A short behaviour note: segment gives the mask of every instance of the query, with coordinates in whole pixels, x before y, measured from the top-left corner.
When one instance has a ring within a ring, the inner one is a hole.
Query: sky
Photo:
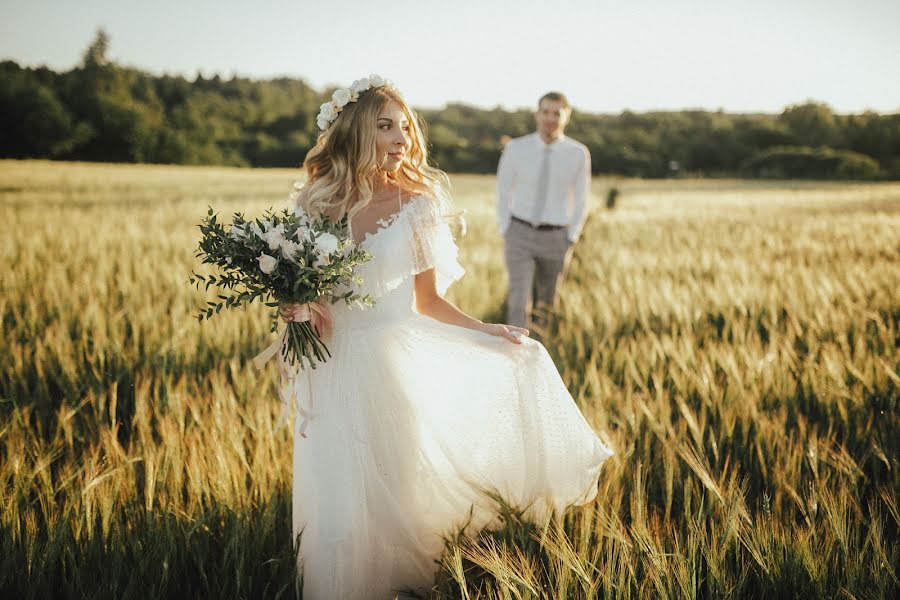
[[[447,101],[511,109],[532,106],[546,90],[564,91],[577,110],[605,113],[696,108],[734,112],[780,112],[787,106],[814,98],[842,113],[900,111],[900,0],[556,0],[552,2],[483,0],[333,0],[329,1],[223,0],[0,0],[0,59],[65,71],[75,66],[101,26],[111,35],[109,56],[113,61],[155,73],[253,78],[298,77],[319,88],[345,84],[374,72],[391,78],[415,107],[442,107]]]

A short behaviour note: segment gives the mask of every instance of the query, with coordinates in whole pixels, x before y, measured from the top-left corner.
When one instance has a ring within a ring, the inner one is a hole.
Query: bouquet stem
[[[318,336],[309,321],[298,322],[292,321],[287,324],[287,335],[281,350],[286,362],[292,365],[299,363],[301,369],[305,368],[302,360],[307,359],[311,368],[316,368],[316,362],[325,362],[331,355],[327,347]]]

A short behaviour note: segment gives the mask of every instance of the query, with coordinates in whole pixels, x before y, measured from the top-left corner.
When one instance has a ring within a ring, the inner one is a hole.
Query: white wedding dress
[[[536,517],[593,499],[601,465],[613,453],[600,441],[577,408],[543,345],[523,337],[523,344],[440,322],[417,313],[414,308],[414,276],[434,267],[440,293],[463,274],[451,233],[434,201],[421,195],[408,201],[391,220],[361,242],[375,257],[357,270],[364,279],[361,291],[375,297],[375,307],[364,308],[332,305],[333,331],[327,342],[332,355],[325,365],[301,373],[297,388],[304,388],[295,432],[293,482],[293,534],[300,539],[299,565],[303,574],[304,600],[391,599],[396,591],[411,590],[424,595],[432,585],[444,545],[443,536],[455,534],[467,522],[471,532],[491,523],[496,505],[483,492],[490,489]],[[303,425],[303,414],[312,415]]]

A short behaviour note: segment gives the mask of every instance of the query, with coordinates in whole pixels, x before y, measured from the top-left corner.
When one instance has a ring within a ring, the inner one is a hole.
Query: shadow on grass
[[[54,598],[128,599],[159,598],[295,598],[294,556],[291,546],[290,490],[280,487],[258,508],[238,512],[214,503],[199,518],[192,520],[170,512],[136,513],[137,508],[126,508],[131,514],[114,516],[104,536],[100,520],[94,524],[93,533],[77,538],[70,524],[66,523],[50,531],[38,524],[38,535],[22,537],[4,526],[0,531],[0,597],[24,600]]]

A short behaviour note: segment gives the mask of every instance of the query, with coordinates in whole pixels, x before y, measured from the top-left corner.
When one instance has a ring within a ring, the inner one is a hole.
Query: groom
[[[499,230],[505,241],[505,257],[509,280],[506,323],[520,327],[528,327],[531,308],[550,308],[554,303],[558,286],[563,276],[574,242],[578,240],[584,222],[591,174],[590,153],[584,145],[563,135],[572,111],[566,96],[558,92],[549,92],[540,99],[535,115],[537,132],[510,140],[503,151],[497,172],[497,222]]]

